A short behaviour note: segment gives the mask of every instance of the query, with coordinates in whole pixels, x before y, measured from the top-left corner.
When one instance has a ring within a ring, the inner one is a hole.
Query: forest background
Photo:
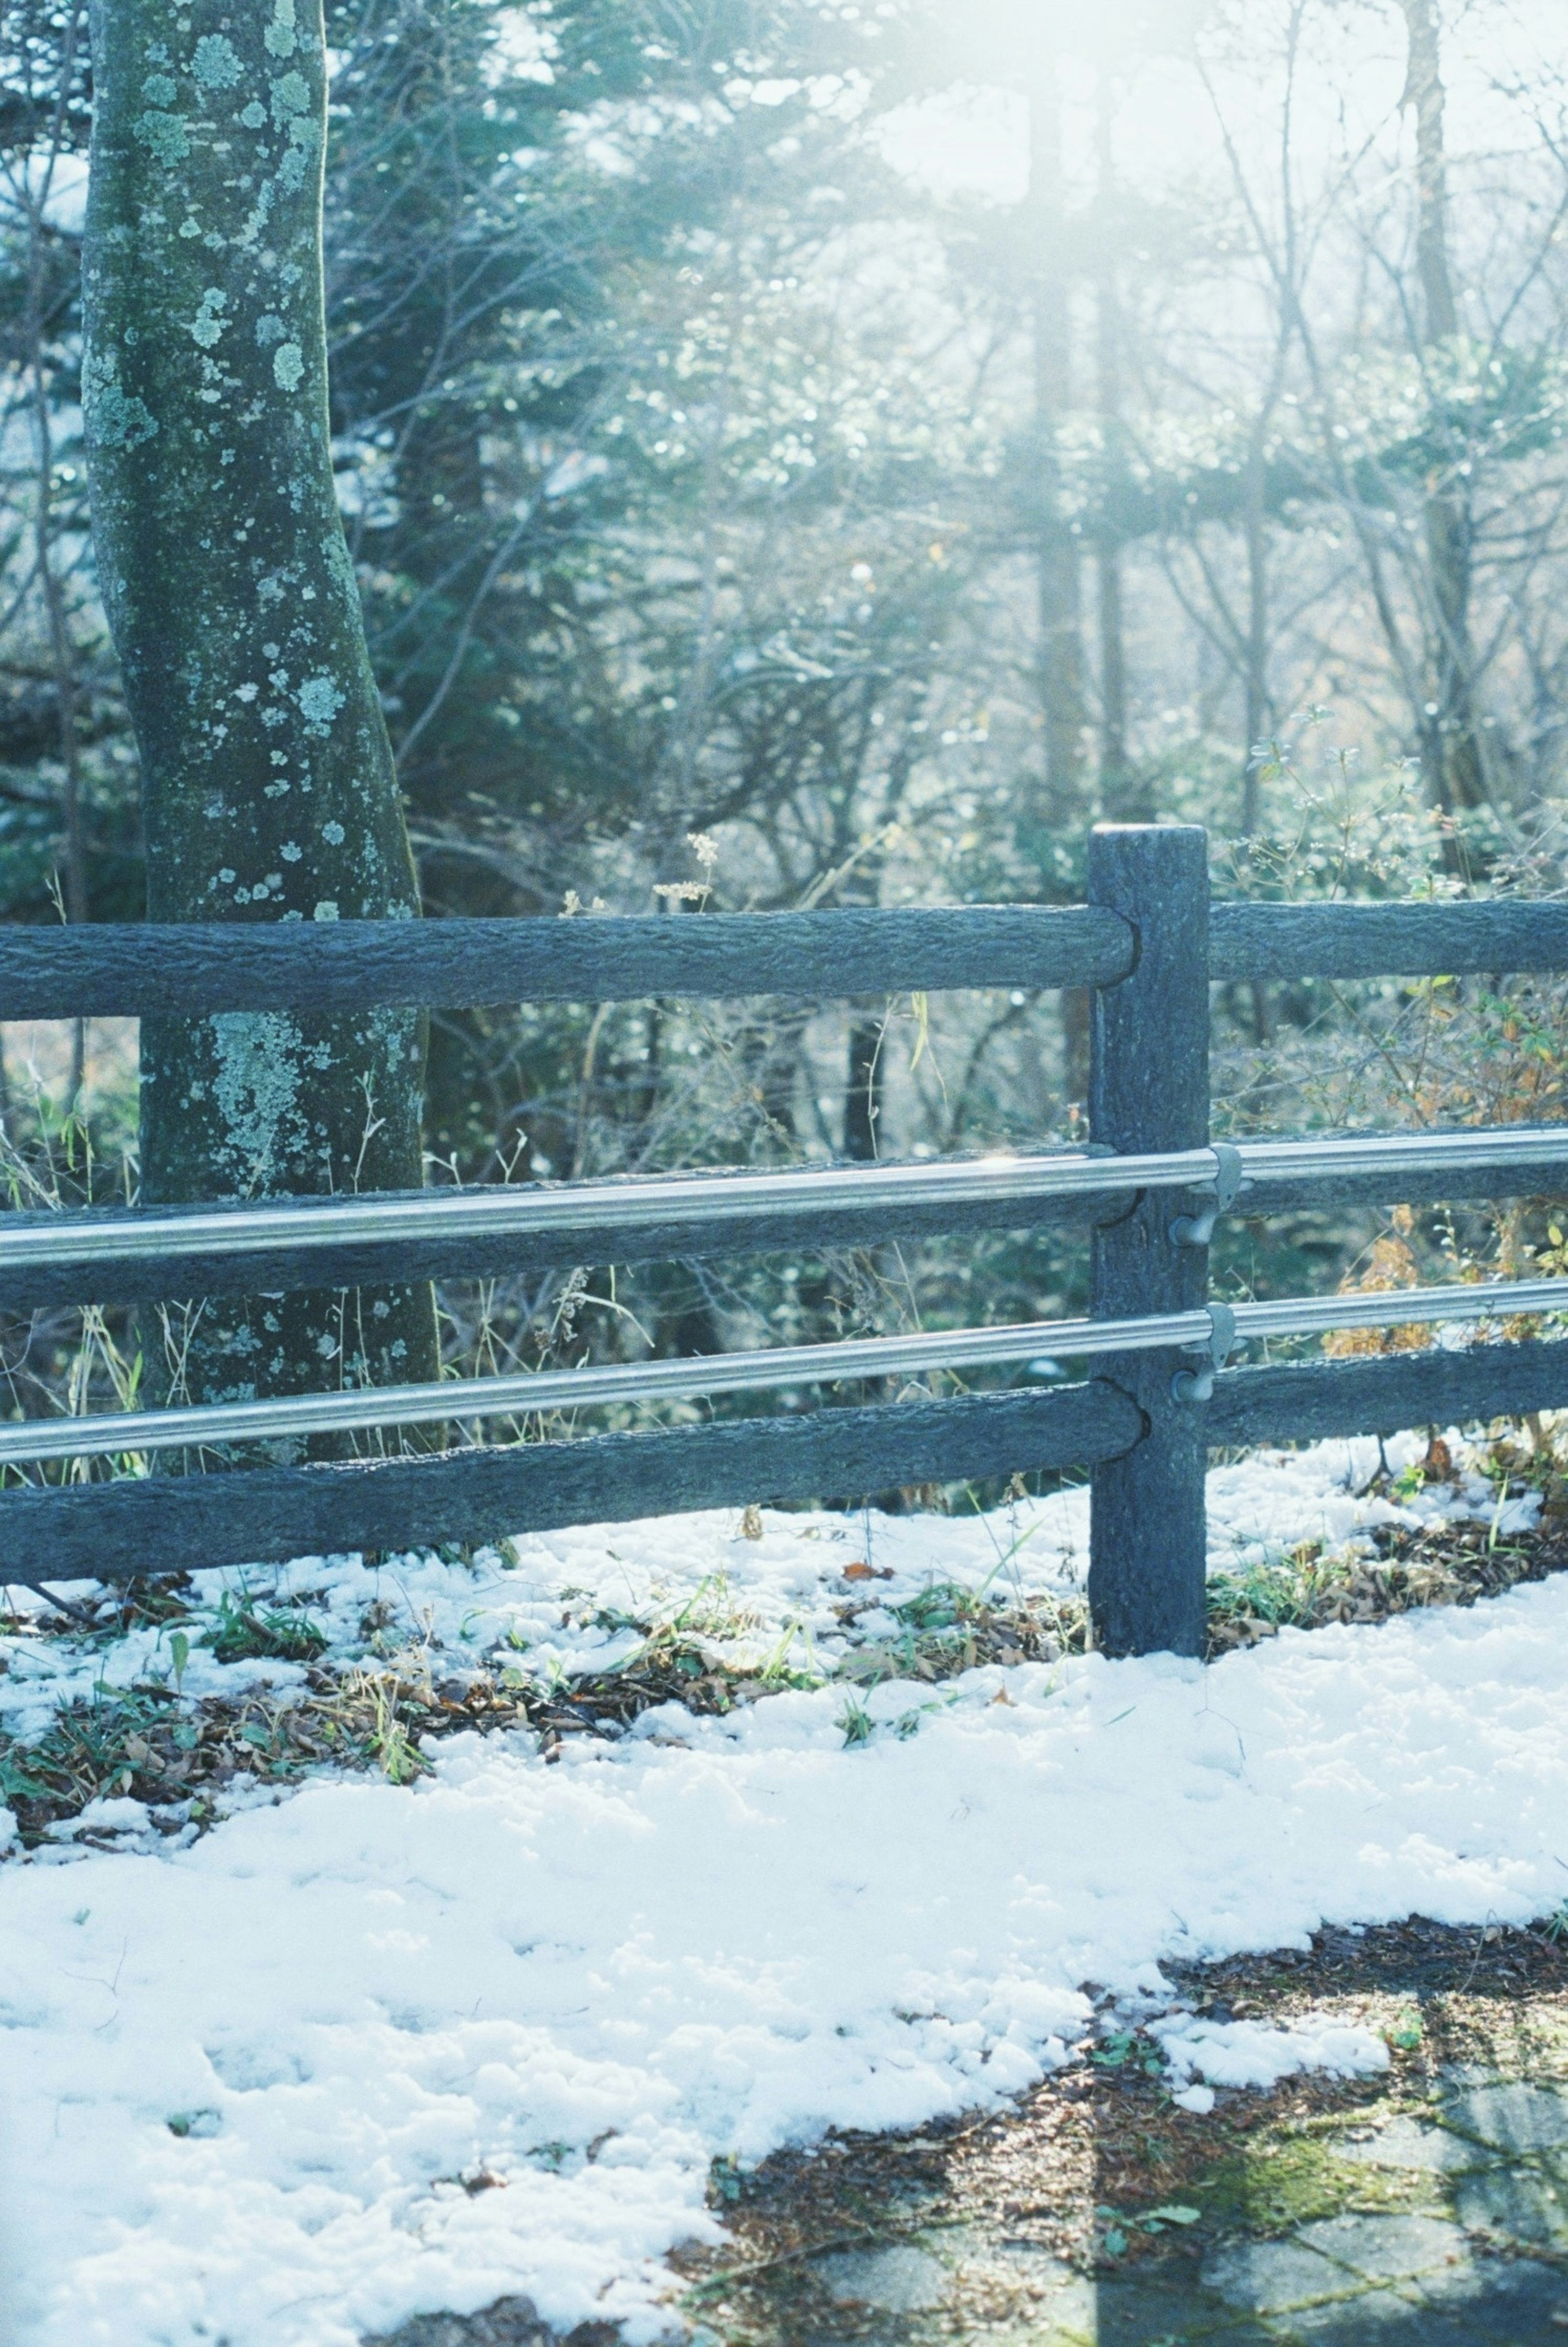
[[[333,70],[324,228],[336,477],[428,911],[594,919],[835,904],[1075,900],[1095,820],[1205,823],[1222,895],[1560,894],[1568,848],[1568,50],[1548,0],[355,0],[327,8]],[[1087,1019],[1082,998],[998,994],[836,1004],[509,1006],[434,1023],[426,1130],[432,1181],[525,1181],[712,1164],[907,1157],[1082,1139]],[[0,919],[129,920],[143,909],[136,753],[94,580],[81,442],[79,254],[91,97],[86,8],[8,0],[0,50]],[[1052,1315],[1083,1303],[1088,1251],[1047,1231],[777,1261],[575,1268],[441,1289],[447,1366],[469,1370]],[[1216,998],[1215,1132],[1299,1132],[1560,1116],[1568,1051],[1560,985],[1501,980],[1240,988]],[[136,1195],[135,1030],[102,1022],[75,1031],[0,1029],[1,1172],[15,1208]],[[1565,1266],[1550,1205],[1460,1213],[1301,1215],[1225,1229],[1215,1293],[1238,1296]],[[0,1328],[11,1409],[33,1415],[135,1399],[139,1340],[128,1317],[58,1310]]]

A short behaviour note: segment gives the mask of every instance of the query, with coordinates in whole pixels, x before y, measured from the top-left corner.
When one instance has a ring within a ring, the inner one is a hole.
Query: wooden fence
[[[0,1302],[10,1309],[400,1278],[841,1244],[928,1231],[1023,1226],[1046,1216],[1091,1229],[1093,1317],[1129,1332],[1085,1383],[450,1451],[440,1455],[13,1488],[0,1493],[0,1583],[135,1575],[355,1549],[384,1550],[682,1510],[858,1494],[1033,1470],[1089,1468],[1091,1484],[1091,1596],[1101,1642],[1111,1652],[1201,1651],[1204,1635],[1204,1469],[1212,1447],[1368,1432],[1568,1405],[1568,1343],[1536,1340],[1275,1368],[1194,1369],[1227,1320],[1208,1304],[1208,1240],[1217,1211],[1263,1214],[1304,1203],[1405,1202],[1568,1190],[1568,1128],[1522,1135],[1505,1166],[1481,1133],[1348,1164],[1327,1143],[1249,1153],[1276,1165],[1258,1174],[1209,1144],[1209,987],[1217,981],[1568,970],[1568,904],[1209,905],[1206,835],[1194,826],[1102,826],[1091,839],[1087,905],[617,919],[20,928],[0,932],[0,1018],[11,1020],[687,997],[888,995],[952,989],[1091,989],[1090,1120],[1096,1150],[1141,1163],[1113,1170],[1056,1157],[1001,1179],[955,1167],[794,1174],[619,1184],[266,1206],[7,1216],[0,1224]],[[823,1348],[833,1379],[874,1373],[874,1344]],[[452,1420],[483,1417],[487,1379],[442,1389]],[[1019,1335],[1010,1358],[1053,1348],[1049,1323]],[[193,1414],[219,1440],[223,1410]],[[0,1429],[28,1457],[26,1429]]]

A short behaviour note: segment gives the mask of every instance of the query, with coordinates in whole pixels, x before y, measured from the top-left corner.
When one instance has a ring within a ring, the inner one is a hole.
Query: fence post
[[[1203,1147],[1209,1138],[1208,881],[1206,833],[1194,825],[1106,825],[1094,828],[1088,849],[1088,897],[1120,913],[1137,932],[1138,956],[1130,977],[1094,993],[1091,1031],[1090,1116],[1091,1140],[1121,1153]],[[1175,1399],[1172,1380],[1188,1362],[1175,1351],[1112,1357],[1103,1378],[1138,1402],[1148,1433],[1132,1450],[1092,1468],[1089,1594],[1098,1645],[1112,1655],[1203,1652],[1205,1619],[1205,1413],[1201,1403]],[[1208,1247],[1174,1243],[1170,1227],[1187,1208],[1178,1193],[1146,1192],[1124,1218],[1095,1232],[1091,1310],[1095,1317],[1121,1317],[1190,1309],[1207,1300]]]

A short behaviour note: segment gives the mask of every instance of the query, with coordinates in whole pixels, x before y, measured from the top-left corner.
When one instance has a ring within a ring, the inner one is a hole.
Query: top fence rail
[[[8,928],[0,932],[0,1020],[174,1016],[283,1010],[321,1013],[386,1006],[444,1010],[501,1002],[778,996],[821,998],[954,989],[1113,986],[1132,974],[1140,950],[1133,926],[1106,906],[841,908],[750,915],[511,918]],[[1480,900],[1452,904],[1215,904],[1209,920],[1209,977],[1215,981],[1568,971],[1568,903]]]

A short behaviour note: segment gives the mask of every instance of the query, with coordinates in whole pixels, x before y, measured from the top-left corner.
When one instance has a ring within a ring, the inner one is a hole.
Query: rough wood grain
[[[1552,1199],[1568,1195],[1568,1169],[1559,1158],[1519,1163],[1501,1172],[1494,1168],[1468,1173],[1456,1167],[1436,1176],[1366,1174],[1337,1174],[1328,1179],[1286,1179],[1248,1183],[1231,1211],[1230,1220],[1264,1219],[1283,1214],[1296,1214],[1355,1205],[1418,1206],[1473,1200],[1520,1197]]]
[[[1091,1035],[1090,1122],[1093,1140],[1123,1153],[1203,1147],[1208,1137],[1207,836],[1195,826],[1106,826],[1091,834],[1088,871],[1091,898],[1120,912],[1138,931],[1141,952],[1132,976],[1093,998]],[[1144,1443],[1093,1471],[1089,1594],[1101,1650],[1118,1655],[1162,1651],[1201,1655],[1205,1634],[1204,1459],[1201,1409],[1173,1399],[1172,1379],[1184,1364],[1181,1354],[1165,1349],[1113,1357],[1102,1373],[1102,1390],[1119,1390],[1138,1405],[1151,1430]],[[1206,1301],[1208,1249],[1174,1245],[1169,1233],[1184,1204],[1167,1193],[1151,1192],[1122,1221],[1096,1229],[1093,1259],[1093,1316],[1112,1319],[1194,1309]]]
[[[732,1420],[666,1433],[628,1434],[454,1453],[441,1458],[247,1471],[0,1492],[0,1583],[36,1584],[82,1577],[133,1578],[202,1566],[277,1562],[299,1555],[399,1548],[701,1509],[819,1498],[849,1501],[906,1484],[959,1481],[1091,1461],[1140,1440],[1143,1419],[1131,1401],[1088,1386],[861,1409],[825,1409],[808,1418]]]
[[[1394,1432],[1409,1427],[1467,1422],[1568,1406],[1568,1341],[1531,1341],[1450,1351],[1437,1349],[1383,1357],[1226,1371],[1218,1378],[1206,1413],[1206,1437],[1210,1447],[1241,1447],[1266,1442]]]
[[[962,988],[1107,986],[1129,973],[1132,940],[1109,908],[1002,906],[723,916],[676,922],[654,917],[251,925],[94,925],[67,929],[9,924],[0,930],[0,1020],[276,1010],[326,1010],[384,1005],[459,1008],[487,1002],[778,995],[826,997]],[[1216,980],[1568,969],[1568,904],[1481,902],[1457,905],[1221,905],[1213,909],[1208,974]]]
[[[1315,976],[1341,979],[1568,969],[1568,903],[1481,901],[1457,904],[1405,903],[1329,905],[1223,904],[1211,909],[1209,972],[1215,981],[1286,979]]]
[[[518,1001],[779,996],[817,998],[961,989],[1098,986],[1123,976],[1132,964],[1132,937],[1115,915],[1091,907],[1000,907],[816,910],[813,912],[692,917],[471,918],[273,924],[6,927],[0,930],[0,1020],[344,1009],[380,1005],[442,1009]]]

